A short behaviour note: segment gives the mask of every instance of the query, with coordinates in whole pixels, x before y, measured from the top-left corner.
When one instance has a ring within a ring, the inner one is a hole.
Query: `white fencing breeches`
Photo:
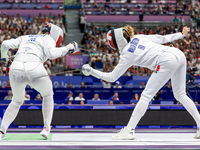
[[[186,59],[183,53],[180,51],[179,53],[178,51],[179,57],[176,57],[173,53],[169,52],[165,52],[159,57],[157,65],[161,65],[159,71],[153,73],[149,79],[144,90],[141,95],[141,97],[134,110],[127,126],[128,130],[135,129],[136,126],[141,118],[145,113],[147,109],[149,103],[154,96],[159,90],[159,89],[163,87],[166,82],[171,78],[172,87],[174,96],[176,100],[180,101],[187,110],[192,116],[195,120],[198,126],[200,126],[200,116],[196,107],[193,102],[186,94]],[[178,50],[174,48],[175,52]]]
[[[53,103],[53,90],[52,83],[42,63],[38,64],[33,70],[27,71],[24,70],[10,69],[9,75],[11,87],[13,95],[12,101],[8,107],[4,115],[1,126],[1,130],[5,133],[6,133],[8,127],[13,121],[17,115],[18,112],[21,105],[23,104],[25,96],[25,88],[27,84],[30,85],[42,95],[43,99],[43,103],[42,107],[44,122],[44,126],[50,129],[50,125],[52,118],[54,101]]]

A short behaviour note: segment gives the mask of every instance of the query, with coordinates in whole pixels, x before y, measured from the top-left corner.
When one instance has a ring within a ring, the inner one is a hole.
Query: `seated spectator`
[[[73,101],[73,93],[70,91],[68,94],[68,95],[65,100],[66,101]]]
[[[110,8],[109,4],[108,3],[107,1],[104,6],[104,8]]]
[[[138,1],[135,7],[138,8],[142,7],[141,6]]]
[[[102,82],[103,88],[111,88],[111,83],[106,81],[105,83],[103,80],[100,80],[101,84]]]
[[[175,14],[173,21],[174,23],[178,23],[179,21],[179,20]]]
[[[140,87],[138,88],[145,88],[145,84],[144,81],[142,81]]]
[[[12,3],[18,3],[18,0],[13,0]]]
[[[6,83],[7,84],[3,87],[6,88],[11,88],[9,79]]]
[[[168,82],[166,87],[168,88],[172,88],[171,83],[171,81]]]
[[[154,97],[155,100],[162,100],[162,98],[160,98],[160,95],[163,93],[161,92],[163,91],[159,90]]]
[[[99,95],[100,94],[94,94],[94,98],[91,100],[100,100]]]
[[[113,96],[112,96],[107,100],[115,100],[119,101],[118,94],[116,91]]]
[[[57,76],[63,76],[64,74],[64,72],[63,72],[59,69],[56,75]]]
[[[83,97],[83,93],[79,93],[79,96],[75,97],[75,101],[85,101],[85,99]]]
[[[4,97],[4,100],[12,100],[12,91],[10,89],[8,92],[8,95]]]
[[[58,9],[63,9],[64,8],[62,4],[59,4]]]
[[[80,102],[81,105],[84,105],[85,103],[82,99]]]
[[[73,84],[71,83],[69,83],[68,88],[74,88]]]
[[[41,7],[39,3],[38,3],[36,7],[34,8],[36,9],[40,9]]]
[[[130,10],[130,5],[128,5],[128,2],[125,2],[124,9],[128,11]]]
[[[92,68],[95,69],[96,69],[96,57],[92,57],[91,60],[92,60],[91,65]]]
[[[50,9],[50,6],[46,3],[44,7],[46,9]]]
[[[27,2],[25,0],[21,0],[19,3],[25,4]]]
[[[30,95],[26,93],[28,92],[26,90],[25,92],[25,99],[23,100],[30,100]]]
[[[132,99],[133,100],[139,100],[140,98],[139,94],[137,93],[135,93]]]
[[[95,64],[97,70],[98,69],[102,69],[103,68],[103,64],[101,60],[103,59],[99,56],[98,58],[97,56],[97,60]]]
[[[114,84],[113,88],[122,88],[122,86],[121,86],[119,81],[116,81],[115,86]]]
[[[110,105],[113,105],[114,103],[113,99],[112,101],[111,99],[109,102]]]
[[[80,88],[87,88],[87,87],[84,82],[81,82]]]
[[[98,8],[98,5],[96,1],[94,1],[93,6],[93,8]]]
[[[68,71],[70,70],[66,71],[65,76],[73,76],[72,71]]]
[[[42,100],[41,95],[39,94],[37,94],[35,99],[33,100]]]
[[[107,12],[103,7],[101,10],[101,14],[107,14]]]
[[[67,103],[68,105],[72,105],[72,101],[68,101]]]
[[[28,23],[31,23],[33,20],[31,16],[29,14],[28,17],[26,20]]]

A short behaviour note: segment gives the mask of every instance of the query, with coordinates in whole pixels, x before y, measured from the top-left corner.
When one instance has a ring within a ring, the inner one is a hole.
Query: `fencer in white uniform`
[[[171,78],[172,87],[174,96],[179,102],[181,102],[186,109],[191,115],[194,119],[198,127],[197,132],[194,138],[200,138],[200,116],[198,111],[195,105],[191,99],[186,95],[186,59],[182,51],[176,48],[162,45],[161,44],[167,43],[176,40],[181,39],[186,36],[190,29],[186,27],[184,27],[182,32],[163,36],[161,35],[134,35],[133,28],[129,26],[125,26],[127,27],[115,29],[108,32],[107,37],[109,44],[113,49],[119,49],[120,53],[120,59],[118,64],[111,73],[104,73],[99,71],[92,68],[87,64],[83,65],[82,70],[85,75],[91,75],[97,78],[110,82],[116,81],[119,77],[125,73],[127,69],[133,65],[144,67],[146,67],[154,71],[148,81],[139,101],[136,106],[126,127],[124,128],[117,134],[112,137],[114,139],[134,139],[135,137],[134,130],[139,121],[146,111],[149,103],[153,97],[166,82]]]
[[[26,86],[29,85],[36,90],[42,95],[43,99],[42,106],[42,110],[44,122],[44,128],[40,134],[47,139],[52,126],[50,126],[52,119],[54,105],[53,94],[53,90],[52,83],[43,65],[44,62],[48,59],[53,59],[64,56],[66,54],[70,51],[72,53],[76,50],[78,46],[76,42],[73,42],[63,47],[58,47],[62,41],[63,37],[63,32],[61,28],[53,24],[49,23],[43,28],[41,30],[37,35],[28,35],[19,37],[15,39],[6,40],[2,42],[1,49],[1,61],[3,60],[5,61],[7,57],[7,53],[9,49],[14,49],[18,48],[18,50],[10,68],[9,76],[11,87],[13,93],[13,97],[11,102],[8,107],[4,115],[2,120],[0,132],[1,136],[0,139],[6,139],[6,132],[9,126],[13,121],[16,117],[20,108],[24,101],[25,89]]]

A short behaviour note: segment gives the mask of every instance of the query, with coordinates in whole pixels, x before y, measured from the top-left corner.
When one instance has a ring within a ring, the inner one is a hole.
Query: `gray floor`
[[[200,139],[194,139],[193,137],[195,133],[194,129],[161,129],[140,129],[136,130],[136,140],[112,140],[111,137],[112,135],[116,134],[116,129],[113,131],[107,133],[108,129],[104,130],[102,129],[97,132],[93,129],[87,129],[87,131],[79,129],[75,129],[68,132],[53,132],[52,140],[44,141],[46,140],[26,141],[0,141],[0,149],[7,148],[14,149],[21,148],[34,149],[32,148],[41,149],[55,149],[59,148],[76,149],[100,149],[98,148],[105,149],[133,149],[131,148],[138,149],[200,149]],[[33,134],[38,134],[37,132]]]

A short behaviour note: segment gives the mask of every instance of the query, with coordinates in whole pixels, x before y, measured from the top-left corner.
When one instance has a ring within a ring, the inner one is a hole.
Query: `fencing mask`
[[[48,23],[46,26],[41,29],[41,31],[42,33],[49,32],[49,35],[53,38],[56,43],[56,47],[58,47],[62,41],[63,37],[63,30],[59,27],[51,23]]]
[[[130,42],[130,36],[128,32],[126,29],[122,28],[118,28],[113,30],[108,31],[107,35],[107,39],[109,44],[111,48],[116,50],[119,49],[120,53],[126,45]],[[123,31],[125,31],[129,36],[127,39],[123,36]]]

